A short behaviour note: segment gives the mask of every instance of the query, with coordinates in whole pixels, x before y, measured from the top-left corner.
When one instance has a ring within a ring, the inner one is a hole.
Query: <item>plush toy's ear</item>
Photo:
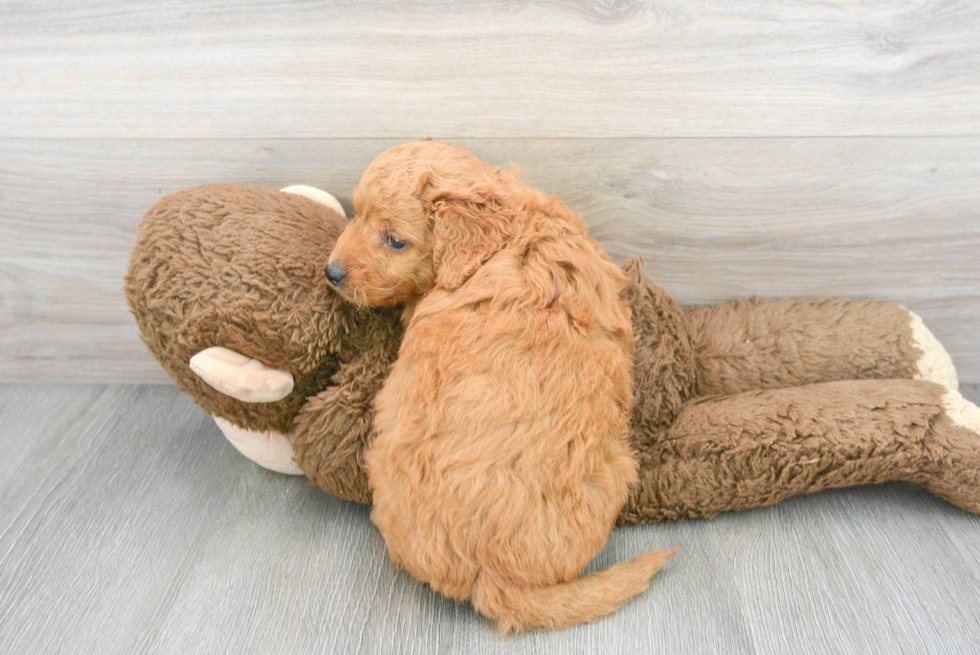
[[[420,178],[416,188],[420,194],[425,187],[435,187],[427,194],[433,228],[433,264],[436,276],[436,286],[448,290],[455,290],[465,282],[502,244],[509,235],[515,212],[507,206],[494,182],[470,185],[459,183],[443,183],[431,173],[425,173]]]
[[[345,210],[338,200],[331,194],[318,188],[307,185],[291,185],[279,190],[283,193],[288,193],[301,196],[318,203],[326,206],[338,213],[342,217],[347,218]]]

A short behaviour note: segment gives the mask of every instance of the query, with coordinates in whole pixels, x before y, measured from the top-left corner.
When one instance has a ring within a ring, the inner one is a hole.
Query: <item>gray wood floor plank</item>
[[[773,508],[719,518],[729,538],[726,545],[735,572],[736,584],[752,629],[752,635],[760,653],[810,652],[829,653],[980,653],[980,613],[976,612],[980,583],[971,564],[956,550],[941,527],[949,512],[963,512],[950,507],[937,507],[927,492],[900,484],[825,492],[813,497],[796,498]],[[976,517],[967,518],[974,540],[980,532]]]
[[[508,2],[264,2],[241,0],[112,3],[107,0],[72,3],[50,1],[0,3],[0,137],[370,137],[415,138],[429,134],[446,137],[635,136],[774,136],[980,134],[980,40],[980,6],[973,2],[911,1],[876,3],[822,2],[736,3],[719,0]]]
[[[49,435],[26,433],[25,438],[39,437],[20,464],[0,479],[0,653],[132,653],[156,628],[196,557],[196,553],[244,469],[250,468],[214,431],[212,422],[185,397],[166,387],[111,387],[90,402],[80,416],[71,402],[55,423],[63,426],[62,432]],[[20,424],[44,404],[47,387],[37,386],[19,390],[3,386],[0,393],[27,399],[23,404],[5,408]]]
[[[714,302],[753,295],[878,296],[905,303],[920,313],[950,351],[965,381],[980,381],[980,214],[976,194],[980,184],[980,138],[831,139],[473,140],[459,142],[495,165],[519,162],[532,184],[562,197],[585,218],[596,237],[616,259],[645,255],[648,273],[684,303]],[[142,344],[121,295],[122,279],[141,213],[163,194],[206,181],[234,181],[277,187],[298,182],[313,183],[344,197],[376,154],[397,142],[385,140],[130,141],[0,140],[0,277],[0,378],[58,381],[167,381]]]
[[[54,451],[62,444],[71,428],[106,390],[103,385],[70,385],[46,386],[42,392],[33,385],[19,386],[7,385],[0,387],[0,453],[0,480],[6,480],[21,466],[25,458],[33,451]]]
[[[419,585],[403,571],[396,571],[386,556],[383,542],[369,521],[368,510],[327,497],[313,488],[283,487],[282,480],[258,474],[242,485],[250,488],[234,498],[216,524],[194,570],[167,619],[167,626],[149,650],[153,653],[187,652],[199,648],[209,652],[320,653],[366,653],[627,652],[665,647],[671,652],[735,653],[752,651],[740,609],[734,604],[730,573],[713,526],[703,523],[639,527],[616,532],[592,568],[602,568],[640,552],[682,542],[688,557],[677,560],[646,594],[604,622],[557,633],[539,632],[517,639],[497,640],[490,628],[467,607],[460,606]],[[684,592],[694,582],[713,593],[698,598]],[[692,632],[688,627],[692,616],[701,620],[704,629]]]
[[[562,632],[535,632],[518,638],[498,639],[473,611],[434,594],[391,565],[365,508],[334,499],[298,479],[264,472],[234,453],[207,417],[183,395],[169,387],[0,385],[0,447],[16,449],[20,462],[0,472],[0,652],[155,653],[578,653],[687,652],[710,653],[980,653],[980,566],[980,520],[909,485],[887,485],[826,492],[711,520],[617,529],[588,570],[598,570],[643,551],[679,543],[680,550],[645,593],[604,621]],[[980,387],[968,387],[966,396],[980,401]]]

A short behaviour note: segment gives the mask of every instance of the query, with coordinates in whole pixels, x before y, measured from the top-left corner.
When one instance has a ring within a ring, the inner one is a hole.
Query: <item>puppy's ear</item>
[[[410,192],[413,195],[421,200],[426,189],[432,183],[433,173],[429,170],[424,170],[419,175]]]
[[[430,206],[433,223],[433,265],[436,276],[436,286],[448,290],[455,290],[465,282],[502,244],[509,235],[514,215],[513,210],[509,209],[491,186],[443,191],[436,195]]]

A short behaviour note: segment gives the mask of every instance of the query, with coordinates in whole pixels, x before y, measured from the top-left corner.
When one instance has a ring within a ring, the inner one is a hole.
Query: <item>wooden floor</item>
[[[188,397],[162,385],[0,385],[0,618],[0,654],[87,653],[131,655],[145,653],[604,653],[980,653],[980,520],[910,485],[897,484],[830,491],[708,521],[640,526],[615,531],[592,567],[601,568],[646,550],[679,544],[679,552],[642,596],[601,622],[556,633],[541,632],[500,640],[472,610],[438,596],[392,566],[366,508],[338,500],[296,478],[266,472],[238,455]],[[964,395],[980,401],[980,387],[970,387]]]

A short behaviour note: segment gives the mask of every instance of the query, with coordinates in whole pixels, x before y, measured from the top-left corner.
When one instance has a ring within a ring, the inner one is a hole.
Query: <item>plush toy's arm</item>
[[[296,461],[312,483],[338,497],[362,503],[370,503],[371,499],[364,462],[364,452],[371,437],[374,412],[373,400],[387,376],[393,354],[382,347],[369,349],[350,362],[342,365],[333,378],[334,385],[307,400],[294,421],[294,429],[290,436]]]
[[[689,401],[669,427],[639,444],[640,482],[618,519],[621,524],[702,517],[774,503],[794,495],[827,488],[901,480],[915,482],[965,510],[980,514],[980,410],[956,391],[930,382],[894,379],[833,382]]]
[[[188,367],[207,384],[223,394],[245,403],[267,403],[279,401],[291,393],[294,385],[293,377],[289,372],[271,368],[254,359],[227,348],[217,346],[204,349],[190,358]],[[285,435],[275,430],[257,430],[244,428],[218,416],[213,416],[216,424],[231,444],[245,457],[267,469],[290,475],[299,475],[303,473],[294,460],[292,446]]]
[[[689,307],[684,310],[690,339],[695,351],[699,395],[739,393],[746,390],[780,388],[834,380],[903,378],[928,380],[956,388],[956,371],[948,354],[916,314],[897,304],[874,301],[857,301],[842,299],[814,300],[791,299],[775,301],[753,299],[711,307]]]

